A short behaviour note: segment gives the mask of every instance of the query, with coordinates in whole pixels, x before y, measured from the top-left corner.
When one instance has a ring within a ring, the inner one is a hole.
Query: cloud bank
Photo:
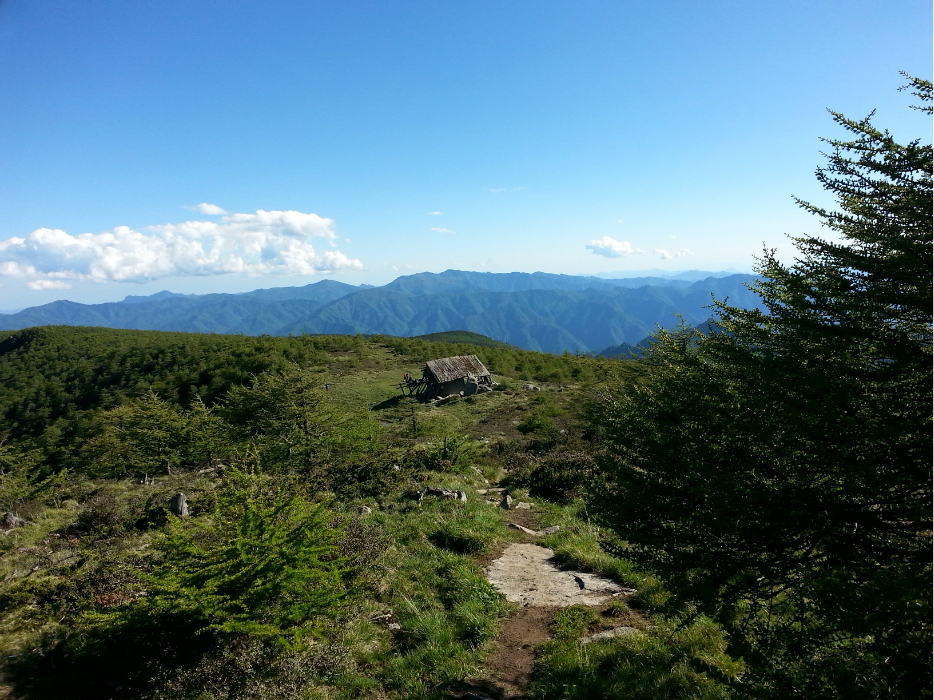
[[[683,248],[673,253],[671,253],[665,249],[658,248],[653,250],[653,253],[659,254],[660,258],[665,260],[675,258],[679,258],[687,256],[693,256],[693,253],[689,249]]]
[[[151,226],[140,232],[121,225],[108,232],[73,235],[58,229],[40,228],[23,238],[16,237],[0,242],[0,276],[26,278],[30,289],[62,289],[68,286],[66,280],[139,282],[174,276],[204,276],[242,273],[254,276],[305,275],[362,269],[364,264],[335,249],[318,252],[310,242],[314,237],[325,238],[332,247],[336,238],[333,220],[311,213],[259,210],[254,213],[225,214],[219,221],[197,221]],[[201,204],[198,209],[206,214],[213,205]]]
[[[635,247],[628,241],[619,241],[609,236],[604,236],[599,239],[592,240],[585,246],[593,252],[593,253],[607,257],[614,258],[622,257],[626,255],[636,254],[640,254],[644,252],[642,249]]]

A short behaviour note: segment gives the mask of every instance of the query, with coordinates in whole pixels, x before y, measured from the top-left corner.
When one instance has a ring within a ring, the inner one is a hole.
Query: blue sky
[[[350,283],[381,284],[401,274],[449,269],[586,273],[655,268],[748,270],[765,242],[790,257],[784,233],[820,232],[817,222],[799,210],[790,195],[827,202],[812,174],[821,161],[821,136],[841,137],[826,108],[860,118],[876,108],[876,122],[906,140],[931,134],[931,120],[911,110],[898,70],[931,78],[931,4],[919,1],[645,2],[474,1],[470,2],[251,1],[0,0],[0,309],[22,308],[61,298],[93,303],[166,289],[183,292],[236,291],[313,282],[325,274]]]

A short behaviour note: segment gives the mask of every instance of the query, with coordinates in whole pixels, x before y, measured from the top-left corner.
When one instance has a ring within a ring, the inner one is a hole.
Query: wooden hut
[[[474,354],[465,356],[457,356],[428,361],[422,373],[427,385],[426,390],[429,399],[438,396],[448,396],[456,394],[469,395],[492,389],[493,382],[490,373],[480,360]]]
[[[403,390],[408,389],[409,393],[418,395],[425,399],[455,395],[470,395],[492,390],[494,382],[488,370],[475,355],[467,355],[444,358],[428,361],[422,371],[422,378],[418,380],[409,377],[400,386]]]

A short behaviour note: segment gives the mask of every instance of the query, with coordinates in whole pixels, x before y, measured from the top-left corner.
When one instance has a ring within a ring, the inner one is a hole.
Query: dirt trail
[[[528,683],[535,661],[533,650],[534,646],[550,638],[548,626],[557,608],[528,607],[520,610],[502,624],[493,654],[489,658],[482,676],[466,680],[460,691],[453,697],[498,700],[517,700],[523,697],[523,692]]]
[[[485,698],[492,700],[519,699],[528,683],[535,661],[533,650],[536,645],[550,638],[548,626],[557,609],[579,603],[596,607],[616,596],[634,592],[609,579],[583,572],[563,571],[550,562],[552,551],[535,544],[535,537],[528,535],[523,542],[510,545],[496,555],[481,562],[492,585],[506,596],[507,600],[523,606],[520,610],[504,621],[483,675],[466,681],[453,697],[477,700]],[[534,514],[527,510],[513,510],[509,514],[511,522],[533,530],[538,526]]]

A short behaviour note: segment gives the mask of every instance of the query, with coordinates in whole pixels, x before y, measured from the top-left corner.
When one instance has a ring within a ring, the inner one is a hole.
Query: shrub
[[[555,639],[577,639],[586,633],[590,624],[599,620],[599,615],[590,607],[578,604],[559,610],[555,615],[550,625],[550,629]]]
[[[594,472],[594,460],[592,454],[583,450],[553,452],[544,456],[526,455],[516,455],[513,461],[513,471],[503,483],[508,486],[528,488],[530,495],[560,503],[567,503],[582,495],[587,484],[591,482]]]
[[[338,549],[342,534],[340,529],[328,526],[333,517],[323,506],[310,504],[304,498],[281,491],[259,476],[231,470],[210,522],[192,519],[170,518],[168,533],[155,545],[161,559],[151,577],[151,591],[146,604],[152,614],[187,614],[199,629],[294,638],[318,631],[324,621],[335,614],[343,596],[341,581],[342,563]]]
[[[730,697],[730,683],[738,679],[744,670],[744,664],[727,656],[725,635],[716,625],[705,619],[700,619],[687,628],[678,630],[662,625],[649,632],[638,632],[610,640],[581,645],[572,640],[558,640],[547,643],[540,648],[532,683],[526,696],[537,700],[614,700],[621,697],[630,700],[725,700]]]

